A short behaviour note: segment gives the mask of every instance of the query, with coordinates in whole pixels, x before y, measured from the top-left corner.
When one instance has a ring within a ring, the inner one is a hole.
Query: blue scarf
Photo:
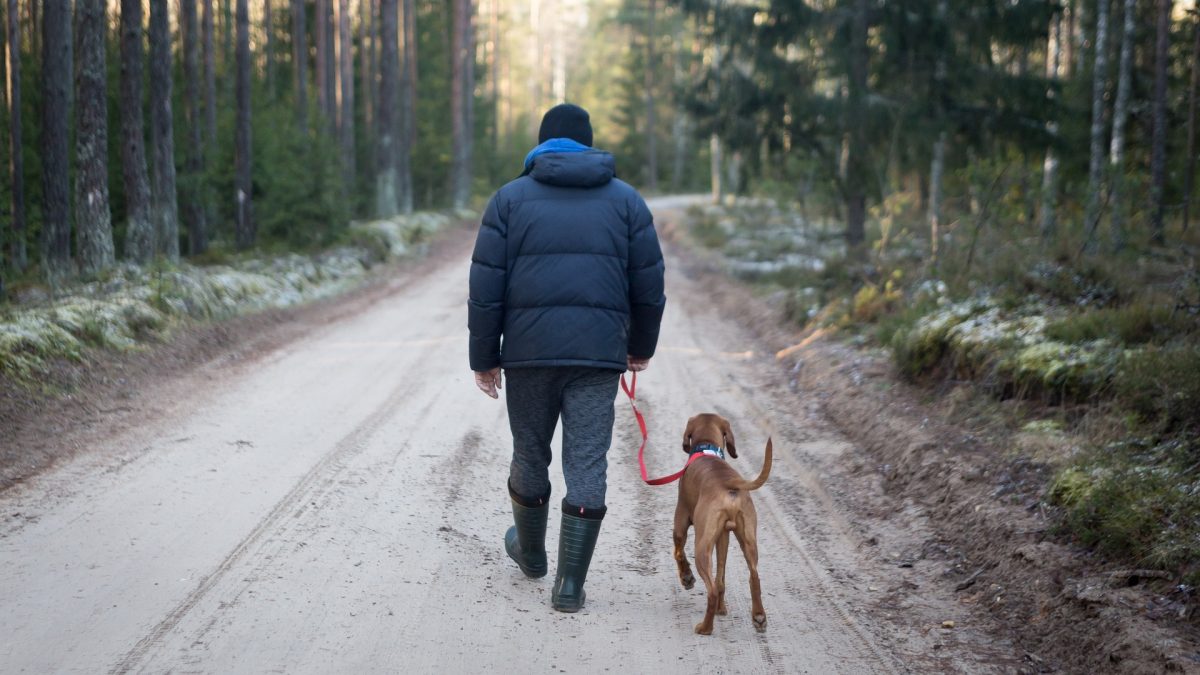
[[[551,138],[532,149],[527,155],[524,161],[524,169],[527,173],[532,167],[535,159],[540,156],[545,154],[562,153],[572,153],[585,152],[593,149],[592,148],[569,138]]]

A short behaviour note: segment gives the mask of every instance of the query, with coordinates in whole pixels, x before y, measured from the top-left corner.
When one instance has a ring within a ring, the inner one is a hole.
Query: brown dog
[[[695,555],[697,571],[708,589],[707,606],[703,621],[695,626],[695,633],[709,635],[712,631],[714,614],[725,615],[725,571],[730,532],[734,532],[749,566],[753,624],[758,632],[765,632],[766,618],[762,604],[757,562],[757,514],[749,492],[762,486],[768,478],[772,463],[772,442],[768,438],[762,471],[754,481],[746,481],[723,458],[723,450],[733,458],[737,457],[735,441],[728,421],[716,414],[706,413],[689,418],[683,437],[683,450],[690,455],[699,451],[712,456],[698,459],[687,468],[679,484],[679,495],[674,521],[674,554],[682,585],[687,589],[693,588],[695,581],[684,551],[689,526],[695,526]],[[716,578],[711,571],[714,545],[717,553]]]

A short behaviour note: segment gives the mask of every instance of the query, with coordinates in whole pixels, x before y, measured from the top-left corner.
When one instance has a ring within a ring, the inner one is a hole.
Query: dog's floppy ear
[[[738,458],[734,436],[728,421],[722,417],[719,420],[719,426],[722,432],[725,448],[731,458]]]
[[[682,448],[684,453],[690,454],[692,449],[692,441],[694,422],[695,424],[695,417],[689,419],[683,433]]]

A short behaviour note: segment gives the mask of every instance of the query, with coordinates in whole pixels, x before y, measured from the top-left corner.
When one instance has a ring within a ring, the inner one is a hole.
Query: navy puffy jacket
[[[485,211],[472,258],[468,314],[471,370],[485,371],[498,366],[507,368],[578,365],[626,370],[626,355],[648,358],[654,355],[664,304],[664,264],[652,217],[643,199],[631,186],[615,178],[613,157],[604,151],[538,155],[529,173],[505,185],[492,198]]]

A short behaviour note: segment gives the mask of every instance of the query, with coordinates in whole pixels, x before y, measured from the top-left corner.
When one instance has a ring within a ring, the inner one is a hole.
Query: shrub
[[[1124,345],[1163,344],[1178,336],[1194,332],[1200,327],[1200,320],[1167,306],[1147,304],[1134,304],[1121,307],[1092,310],[1068,316],[1047,326],[1045,335],[1054,340],[1075,344],[1089,342],[1101,339],[1110,339]]]
[[[1200,432],[1200,345],[1193,344],[1166,348],[1150,348],[1127,354],[1118,368],[1114,383],[1115,394],[1120,402],[1139,417],[1141,421],[1155,426],[1162,432],[1182,431]]]

